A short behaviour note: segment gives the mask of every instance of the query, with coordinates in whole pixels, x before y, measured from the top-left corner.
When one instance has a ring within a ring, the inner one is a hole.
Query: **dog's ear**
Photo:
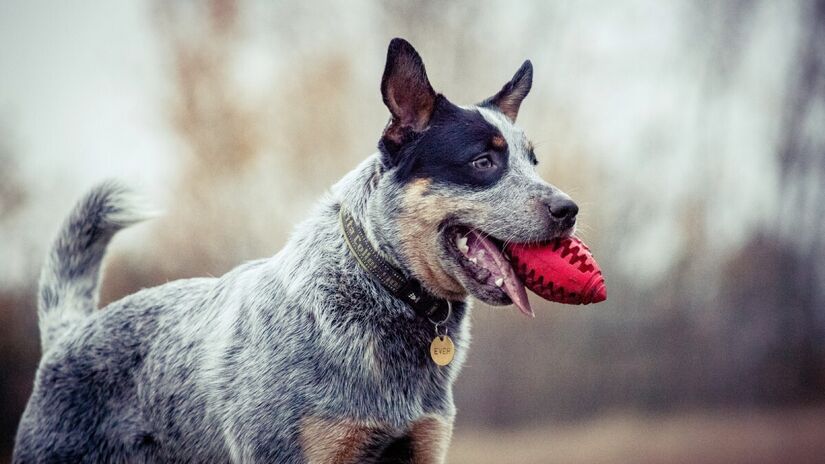
[[[515,123],[521,103],[530,91],[532,84],[533,67],[530,61],[526,60],[508,83],[504,85],[498,93],[481,103],[479,106],[495,107],[511,120]]]
[[[424,65],[416,50],[405,39],[395,38],[390,42],[387,55],[387,59],[381,85],[381,90],[384,103],[392,114],[392,118],[383,135],[397,145],[402,145],[409,134],[424,131],[429,124],[436,103],[436,95],[427,77]]]

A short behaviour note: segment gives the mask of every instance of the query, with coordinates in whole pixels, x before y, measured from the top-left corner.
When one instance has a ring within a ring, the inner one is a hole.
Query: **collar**
[[[427,319],[437,325],[443,324],[451,315],[452,305],[450,301],[434,296],[416,279],[412,277],[408,278],[379,254],[372,245],[364,230],[343,205],[341,205],[339,217],[341,226],[346,244],[355,257],[361,267],[377,280],[395,296],[409,305],[419,317]]]

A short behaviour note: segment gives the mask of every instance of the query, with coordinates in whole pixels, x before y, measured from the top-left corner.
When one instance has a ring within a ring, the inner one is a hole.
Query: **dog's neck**
[[[380,256],[407,278],[414,278],[409,269],[402,265],[403,259],[395,246],[382,238],[388,236],[387,226],[379,221],[382,211],[378,210],[374,195],[381,176],[387,175],[380,158],[380,153],[367,158],[332,187],[329,195],[322,199],[308,220],[300,225],[280,255],[279,261],[295,271],[290,274],[294,280],[287,286],[295,298],[311,298],[318,293],[305,292],[304,289],[314,288],[320,279],[316,272],[307,271],[324,269],[336,275],[328,278],[347,283],[335,299],[345,298],[347,294],[357,293],[359,298],[374,297],[373,308],[376,304],[385,308],[385,313],[407,316],[415,315],[414,310],[390,292],[362,267],[346,244],[339,217],[341,205],[345,205],[352,218],[359,223],[368,240]]]
[[[383,205],[376,201],[376,192],[383,176],[387,175],[387,169],[382,163],[380,154],[376,153],[365,160],[332,187],[332,194],[337,203],[345,207],[352,217],[363,229],[369,241],[382,258],[407,277],[411,276],[409,269],[403,265],[404,260],[395,246],[386,238],[386,225],[376,219],[385,217]]]
[[[349,250],[357,260],[360,266],[397,298],[403,301],[411,307],[419,317],[425,318],[431,321],[445,321],[450,315],[452,302],[435,296],[428,292],[418,280],[411,276],[407,276],[387,261],[376,249],[370,241],[361,225],[351,215],[346,204],[342,203],[339,210],[340,223],[345,241]]]

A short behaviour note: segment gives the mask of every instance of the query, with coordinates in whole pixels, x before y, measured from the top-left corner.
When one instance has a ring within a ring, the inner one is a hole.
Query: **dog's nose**
[[[549,205],[549,209],[552,216],[557,219],[571,221],[576,217],[579,209],[577,205],[570,199],[565,198],[551,201]]]

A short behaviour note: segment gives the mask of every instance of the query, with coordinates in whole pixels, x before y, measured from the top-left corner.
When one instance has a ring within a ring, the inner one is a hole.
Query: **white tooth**
[[[469,261],[473,263],[473,264],[477,264],[477,258],[473,257],[469,258]]]
[[[477,254],[477,255],[479,258],[483,258],[485,254],[484,250],[479,250]]]
[[[456,239],[456,244],[458,248],[462,253],[466,255],[469,251],[469,249],[467,243],[467,237],[460,237]]]
[[[500,277],[495,280],[495,285],[499,287],[501,287],[503,285],[504,279]]]

